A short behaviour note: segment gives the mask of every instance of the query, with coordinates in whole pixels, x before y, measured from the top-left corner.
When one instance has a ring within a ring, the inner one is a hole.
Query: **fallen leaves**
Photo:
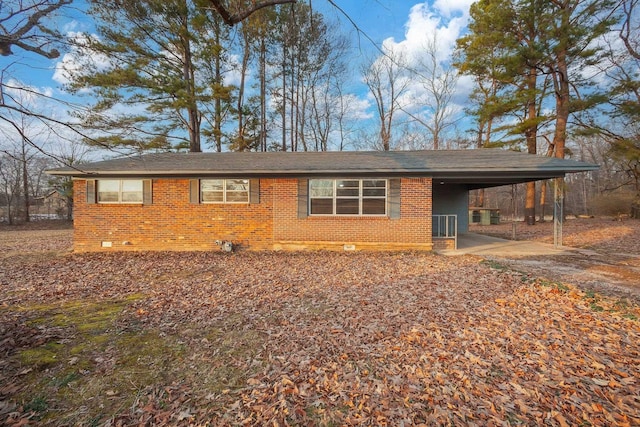
[[[425,253],[246,253],[227,254],[215,253],[146,253],[69,255],[31,262],[23,257],[0,261],[0,343],[0,424],[18,424],[34,414],[25,412],[26,397],[48,392],[50,410],[41,414],[51,426],[93,420],[71,404],[71,396],[88,388],[87,383],[100,377],[127,379],[103,388],[104,402],[115,402],[113,412],[101,413],[100,425],[326,426],[549,425],[631,426],[640,424],[640,322],[622,317],[609,298],[598,296],[599,311],[593,309],[594,297],[572,287],[549,285],[509,270],[492,268],[471,257],[447,258]],[[87,303],[127,301],[100,333],[114,342],[140,347],[128,353],[114,344],[96,348],[87,354],[73,351],[45,370],[16,362],[19,352],[55,341],[73,350],[78,327],[59,320],[66,308]],[[52,387],[65,369],[77,374],[70,386]],[[33,324],[45,304],[54,306],[49,319]],[[25,369],[34,369],[45,381],[33,386]],[[152,384],[135,382],[148,369],[155,370]],[[125,370],[127,353],[135,357],[132,370]],[[640,314],[638,307],[629,305],[626,312]],[[160,351],[153,352],[152,343],[156,341]]]
[[[591,290],[633,299],[640,304],[640,221],[627,219],[623,221],[606,218],[571,219],[564,222],[563,229],[563,243],[566,247],[587,249],[587,251],[574,251],[566,254],[553,256],[534,256],[515,260],[506,258],[493,260],[503,263],[519,271],[528,271],[537,277],[544,276],[553,280],[573,284],[584,290]],[[553,243],[553,221],[549,221],[531,226],[517,222],[516,239],[521,240],[529,240]],[[512,223],[508,222],[497,225],[484,226],[472,225],[469,231],[508,239],[512,239]]]
[[[640,221],[628,219],[623,221],[609,217],[593,218],[568,219],[563,222],[563,244],[570,247],[595,249],[601,251],[640,255],[640,241],[637,237],[640,232]],[[516,222],[516,240],[530,240],[553,243],[553,221],[547,221],[543,223],[537,223],[533,226],[520,222]],[[513,222],[507,221],[497,225],[484,226],[473,223],[469,231],[492,235],[511,240],[513,232]]]

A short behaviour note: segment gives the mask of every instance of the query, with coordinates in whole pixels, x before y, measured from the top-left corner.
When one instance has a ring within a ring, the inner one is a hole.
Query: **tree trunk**
[[[188,18],[185,15],[182,22],[184,33],[182,37],[183,50],[183,76],[189,96],[187,111],[188,117],[188,128],[190,147],[190,152],[201,152],[200,129],[200,120],[201,120],[196,102],[196,89],[195,74],[193,64],[192,53],[190,47]]]
[[[267,151],[267,129],[266,125],[267,121],[266,102],[266,49],[265,36],[261,35],[259,56],[260,90],[260,130],[259,141],[260,151],[264,152]]]
[[[636,200],[632,205],[631,209],[631,213],[630,217],[634,219],[640,219],[640,200]]]
[[[7,220],[9,225],[13,225],[14,224],[13,217],[12,204],[12,200],[8,198],[7,201],[6,210],[7,208]]]
[[[542,181],[540,192],[540,209],[539,222],[541,223],[545,222],[546,199],[547,183],[547,181]]]
[[[292,54],[290,58],[290,66],[291,78],[289,87],[290,93],[290,103],[291,101],[290,110],[289,126],[290,130],[290,143],[291,151],[298,151],[296,133],[297,131],[295,124],[295,119],[297,115],[296,111],[297,107],[295,103],[295,95],[297,86],[295,80],[296,74],[296,70],[295,55]]]
[[[565,158],[565,146],[568,121],[570,113],[570,86],[568,76],[567,54],[569,48],[567,39],[568,35],[564,34],[560,36],[560,41],[556,49],[556,63],[553,67],[553,74],[556,97],[556,125],[553,139],[553,143],[556,158]],[[567,10],[569,6],[565,6],[560,10],[562,23],[560,28],[570,28],[569,16],[571,12]]]
[[[219,92],[214,101],[214,121],[213,130],[215,148],[217,152],[222,152],[222,124],[221,126],[222,118],[222,104],[221,95]],[[214,75],[215,83],[218,88],[222,87],[223,78],[222,77],[222,63],[220,53],[214,54]],[[220,37],[219,21],[215,20],[215,40],[216,46],[220,46],[221,42]]]
[[[287,81],[286,71],[287,67],[286,47],[283,43],[282,62],[281,67],[282,79],[282,100],[281,111],[282,141],[282,151],[287,151],[287,144],[286,142],[287,132],[286,114],[287,104],[286,99]]]
[[[65,197],[66,209],[66,219],[69,221],[73,220],[73,197]]]
[[[528,182],[526,185],[525,213],[525,221],[527,225],[535,225],[536,221],[535,214],[535,182]]]
[[[251,48],[246,28],[243,30],[244,38],[243,55],[241,65],[240,83],[238,89],[238,96],[236,108],[237,108],[237,118],[238,122],[237,133],[234,144],[237,151],[245,151],[246,145],[244,135],[245,121],[243,112],[244,104],[244,96],[246,76],[248,68]]]
[[[525,130],[525,136],[527,143],[527,150],[529,154],[537,154],[537,116],[536,101],[535,97],[537,81],[537,69],[532,67],[528,69],[527,82],[527,87],[529,91],[529,95],[527,103],[527,120],[530,124]],[[525,211],[525,221],[527,225],[535,225],[536,221],[535,215],[536,189],[535,182],[528,182],[526,188]]]
[[[25,148],[25,144],[23,142],[22,153],[22,181],[23,187],[24,205],[24,221],[29,223],[30,219],[30,215],[29,188],[29,180],[27,164],[27,160]]]

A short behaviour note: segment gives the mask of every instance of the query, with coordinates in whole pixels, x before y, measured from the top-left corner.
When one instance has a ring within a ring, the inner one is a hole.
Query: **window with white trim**
[[[247,179],[202,179],[200,182],[200,197],[202,203],[249,203],[250,199],[250,181]]]
[[[309,184],[309,214],[314,215],[374,215],[382,216],[386,215],[387,197],[387,180],[383,179],[310,179]]]
[[[143,204],[143,180],[141,179],[134,180],[107,179],[100,179],[96,181],[97,189],[97,199],[98,203]]]

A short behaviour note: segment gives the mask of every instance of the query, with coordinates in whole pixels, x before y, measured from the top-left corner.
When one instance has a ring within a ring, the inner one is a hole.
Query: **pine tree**
[[[209,43],[211,33],[203,30],[202,20],[207,20],[206,11],[190,0],[134,0],[116,3],[96,1],[91,2],[90,13],[96,18],[99,38],[85,37],[82,41],[81,52],[92,54],[84,58],[101,58],[106,64],[86,62],[84,67],[74,72],[70,87],[76,91],[87,90],[98,99],[89,114],[83,117],[85,126],[101,133],[95,140],[109,146],[122,146],[139,150],[181,148],[187,148],[191,151],[201,151],[202,102],[210,102],[213,96],[207,83],[201,79],[197,72],[199,62],[207,56],[197,50],[207,46],[216,49],[215,39]]]
[[[461,72],[475,76],[479,89],[478,94],[485,94],[484,102],[475,110],[482,130],[500,118],[510,118],[502,128],[492,128],[492,136],[499,132],[505,145],[517,145],[523,136],[529,153],[536,154],[540,128],[547,123],[553,123],[553,137],[547,153],[564,158],[569,119],[571,115],[602,102],[603,98],[582,74],[582,69],[598,60],[602,52],[594,42],[609,30],[615,21],[612,14],[614,2],[607,0],[480,0],[471,7],[470,33],[457,41],[462,59],[459,64]],[[535,188],[532,182],[527,189],[525,214],[528,224],[535,224]],[[548,116],[541,114],[543,108],[553,110]]]

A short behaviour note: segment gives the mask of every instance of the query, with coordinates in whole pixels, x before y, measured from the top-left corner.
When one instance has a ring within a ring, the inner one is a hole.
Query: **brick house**
[[[569,173],[597,169],[595,165],[569,160],[544,157],[496,149],[463,150],[369,152],[165,153],[126,157],[48,171],[52,175],[72,176],[74,181],[74,250],[80,251],[147,250],[219,250],[220,241],[232,242],[234,247],[252,250],[340,249],[427,250],[450,247],[456,235],[468,230],[468,193],[473,189],[559,177]]]

